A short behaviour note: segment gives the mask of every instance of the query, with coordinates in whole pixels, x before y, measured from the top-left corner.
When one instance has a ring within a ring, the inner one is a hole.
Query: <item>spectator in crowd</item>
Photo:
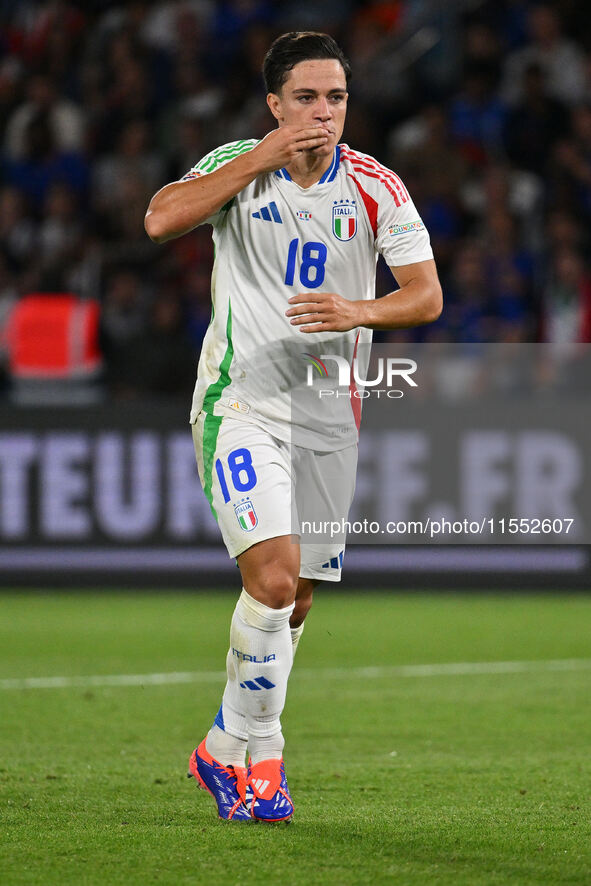
[[[137,396],[143,384],[143,367],[139,366],[135,355],[136,349],[141,347],[142,338],[146,331],[148,294],[139,274],[131,268],[119,267],[111,273],[107,281],[101,320],[101,328],[100,332],[101,346],[106,362],[106,382],[110,395],[116,399],[129,399]]]
[[[533,62],[525,70],[523,76],[523,95],[520,101],[512,108],[507,119],[504,137],[509,159],[518,169],[527,169],[543,177],[548,173],[548,166],[555,144],[567,130],[568,114],[565,104],[551,97],[547,90],[543,69],[539,63]]]
[[[499,156],[502,149],[502,137],[506,119],[507,109],[498,95],[496,87],[496,66],[487,61],[471,62],[464,72],[462,88],[451,103],[450,112],[452,132],[459,147],[470,162],[484,166],[488,156]]]
[[[482,232],[482,240],[484,252],[484,264],[488,287],[491,294],[491,305],[493,314],[496,319],[497,329],[495,339],[502,341],[529,341],[535,333],[535,323],[533,315],[533,305],[535,274],[535,262],[533,256],[520,239],[516,220],[506,208],[498,208],[487,215],[486,224]]]
[[[529,3],[528,19],[529,43],[508,56],[505,66],[502,93],[504,98],[510,105],[517,105],[525,95],[525,75],[534,63],[544,71],[546,92],[555,100],[571,105],[582,101],[585,96],[585,56],[582,48],[564,36],[559,10],[551,5],[541,5]]]
[[[570,137],[563,140],[557,147],[556,158],[558,167],[557,172],[565,190],[564,196],[568,202],[586,217],[587,221],[591,221],[591,107],[587,105],[581,105],[573,109],[571,113],[571,132]]]
[[[72,265],[79,253],[83,231],[77,209],[76,196],[72,189],[64,183],[57,182],[52,185],[47,194],[42,221],[39,226],[38,239],[38,258],[48,281],[53,280],[53,288],[64,289],[64,271]]]
[[[22,192],[29,200],[32,206],[39,207],[43,205],[48,191],[53,184],[58,181],[67,183],[81,196],[86,194],[88,179],[88,168],[85,158],[80,154],[67,152],[61,149],[55,140],[53,127],[48,112],[41,109],[28,120],[23,136],[22,154],[16,159],[9,156],[5,158],[4,168],[6,180]]]
[[[27,206],[24,193],[14,186],[5,186],[0,191],[0,252],[4,257],[7,267],[17,272],[26,266],[33,256],[37,238],[37,226]]]
[[[30,77],[27,88],[27,99],[14,110],[7,123],[4,141],[4,150],[8,160],[21,161],[26,158],[30,150],[30,128],[33,121],[42,117],[46,120],[52,143],[58,152],[68,155],[81,153],[84,147],[85,127],[84,114],[79,106],[59,94],[55,82],[46,74],[38,74]]]
[[[496,341],[498,330],[498,320],[494,312],[493,296],[488,283],[487,276],[486,253],[482,246],[477,240],[464,242],[456,254],[446,287],[447,297],[447,319],[444,325],[449,334],[451,341],[474,342]]]
[[[157,189],[164,173],[164,163],[161,156],[150,148],[150,129],[146,120],[138,118],[131,120],[124,125],[120,133],[114,150],[103,155],[94,165],[92,180],[92,201],[97,210],[107,212],[115,205],[121,209],[125,181],[134,176],[139,176],[148,190]]]
[[[582,256],[575,250],[566,246],[558,248],[552,258],[547,284],[544,291],[542,317],[544,340],[559,345],[587,342],[591,341],[591,277]]]
[[[569,247],[576,252],[589,255],[589,233],[580,223],[575,215],[567,210],[559,208],[550,209],[546,221],[546,229],[547,249],[550,254],[560,247]]]
[[[462,183],[466,181],[470,167],[463,154],[459,151],[451,133],[449,121],[443,109],[436,105],[426,105],[420,113],[393,131],[390,140],[391,147],[390,168],[396,169],[411,190],[420,215],[429,231],[440,274],[446,274],[464,224],[462,208],[460,202]]]
[[[197,349],[192,346],[187,330],[182,305],[175,285],[164,285],[151,306],[147,331],[136,343],[133,356],[138,378],[138,391],[144,395],[161,397],[180,396],[189,398],[193,388],[197,365]]]

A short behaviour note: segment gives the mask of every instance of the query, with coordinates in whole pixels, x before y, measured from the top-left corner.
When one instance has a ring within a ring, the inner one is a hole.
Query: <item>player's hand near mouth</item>
[[[327,144],[331,134],[328,128],[320,125],[303,128],[292,125],[284,125],[268,133],[250,153],[251,160],[255,162],[258,168],[257,173],[274,171],[290,164],[305,151],[310,151]]]
[[[325,146],[333,135],[326,126],[318,125],[305,128],[295,125],[284,125],[270,132],[251,150],[237,157],[217,170],[189,181],[174,182],[165,186],[155,194],[150,203],[145,221],[146,232],[154,242],[162,243],[188,232],[217,212],[260,174],[274,171],[290,164],[304,154]]]

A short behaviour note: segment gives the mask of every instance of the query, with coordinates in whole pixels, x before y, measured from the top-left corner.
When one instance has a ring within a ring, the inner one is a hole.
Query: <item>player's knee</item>
[[[260,602],[274,609],[284,608],[294,603],[297,587],[297,578],[288,569],[274,569],[265,571],[252,580],[246,588],[247,592]]]

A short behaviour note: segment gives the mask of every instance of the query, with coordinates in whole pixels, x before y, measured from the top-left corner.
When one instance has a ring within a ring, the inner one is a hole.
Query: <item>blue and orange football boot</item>
[[[253,765],[249,764],[247,780],[247,791],[252,792],[248,799],[248,807],[253,819],[270,823],[279,822],[286,822],[293,816],[294,806],[289,790],[286,779],[283,759],[268,759]]]
[[[245,802],[246,794],[246,767],[225,766],[210,755],[206,749],[205,738],[190,757],[188,777],[194,777],[199,785],[210,793],[215,800],[218,808],[219,818],[230,821],[253,822]]]

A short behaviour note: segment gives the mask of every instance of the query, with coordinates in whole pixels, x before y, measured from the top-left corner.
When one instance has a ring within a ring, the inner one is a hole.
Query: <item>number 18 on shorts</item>
[[[229,555],[236,558],[254,544],[277,536],[294,535],[297,542],[302,532],[300,577],[339,581],[345,546],[344,532],[328,538],[325,532],[314,535],[314,527],[346,521],[354,491],[357,460],[357,446],[353,445],[337,451],[321,452],[297,446],[276,438],[259,425],[231,417],[220,417],[201,412],[192,428],[199,475],[205,493],[218,523]]]

